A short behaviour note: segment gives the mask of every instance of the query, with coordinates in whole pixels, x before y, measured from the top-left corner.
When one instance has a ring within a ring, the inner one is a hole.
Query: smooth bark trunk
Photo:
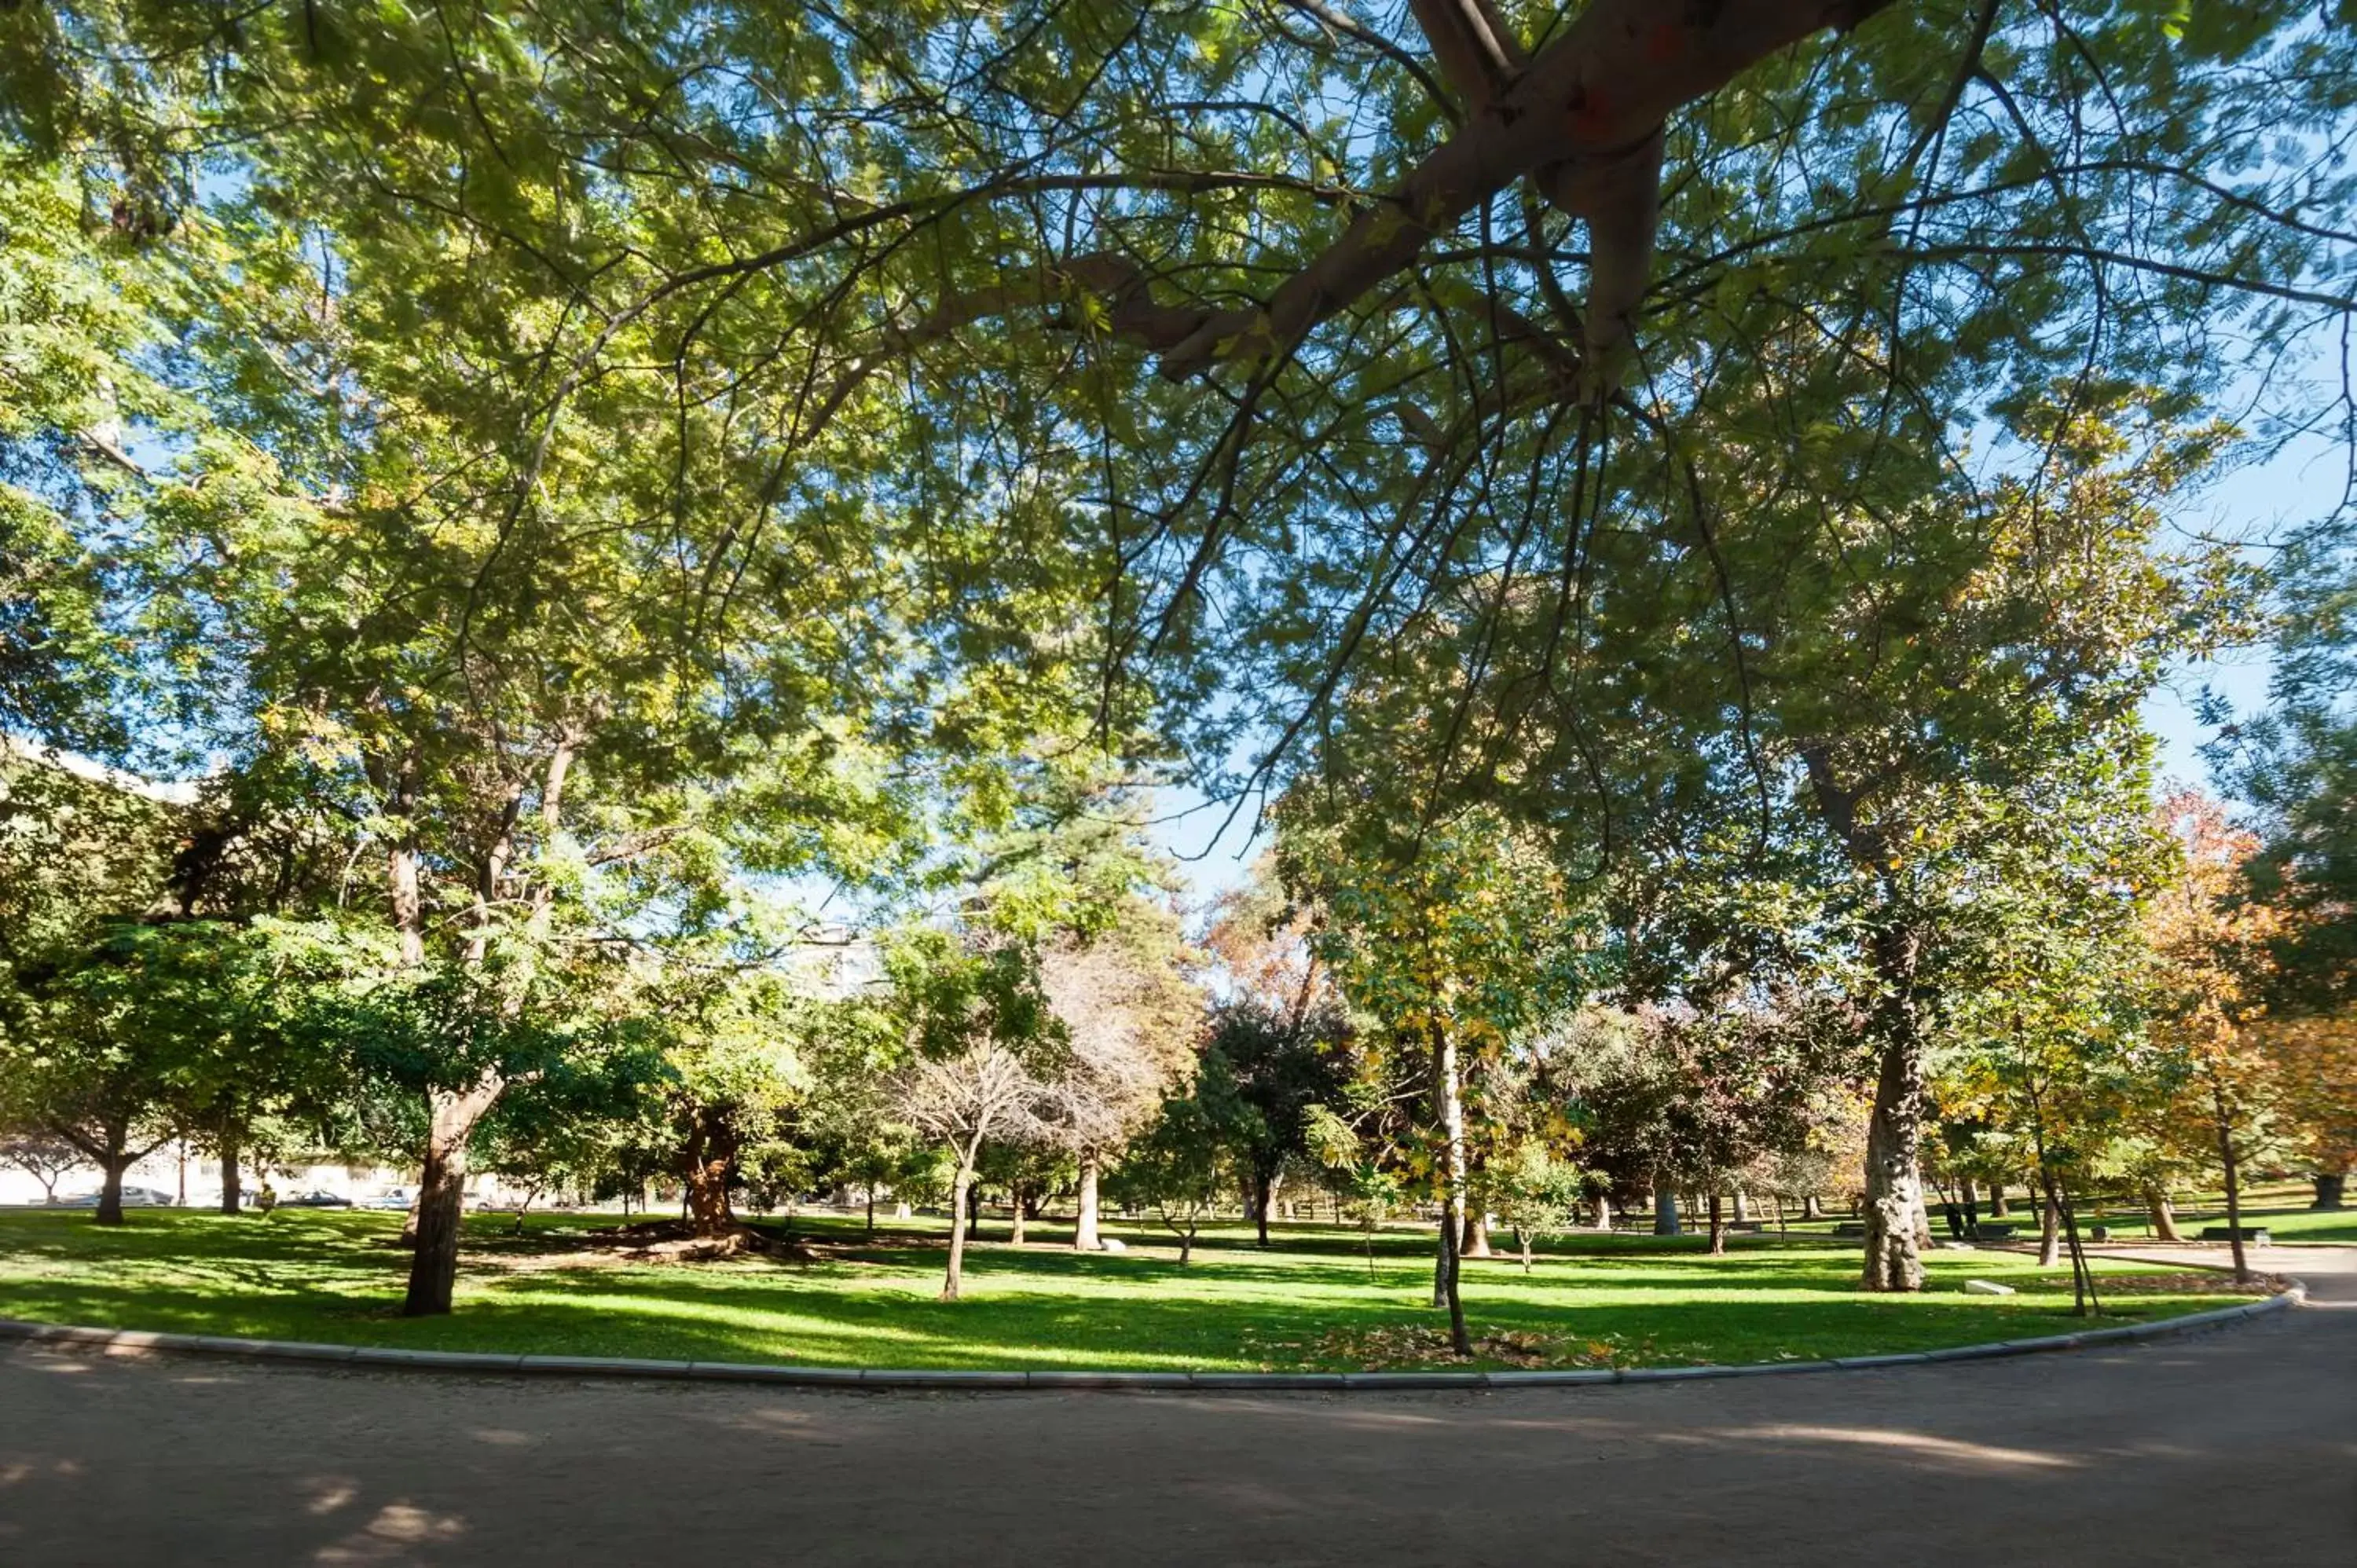
[[[1609,1232],[1613,1227],[1613,1210],[1609,1195],[1599,1194],[1595,1200],[1594,1229],[1600,1232]]]
[[[1439,1224],[1437,1252],[1436,1305],[1446,1305],[1449,1315],[1451,1343],[1456,1354],[1468,1357],[1472,1351],[1462,1304],[1458,1251],[1466,1215],[1466,1158],[1464,1112],[1455,1038],[1444,1027],[1434,1026],[1433,1092],[1440,1121],[1444,1206]]]
[[[1750,1216],[1747,1194],[1742,1188],[1737,1188],[1732,1195],[1732,1219],[1738,1223],[1749,1221]]]
[[[1825,1218],[1820,1196],[1813,1193],[1804,1195],[1803,1201],[1803,1219],[1807,1220],[1820,1220]]]
[[[1993,1219],[2003,1219],[2010,1218],[2010,1212],[2007,1205],[2005,1183],[1992,1182],[1989,1187],[1989,1214]]]
[[[1092,1154],[1082,1158],[1079,1168],[1077,1209],[1073,1244],[1074,1249],[1089,1252],[1101,1250],[1100,1161]]]
[[[2176,1225],[2172,1201],[2166,1192],[2156,1190],[2147,1194],[2147,1204],[2156,1240],[2173,1243],[2181,1242],[2185,1240]]]
[[[1027,1238],[1027,1216],[1023,1191],[1019,1187],[1010,1190],[1010,1224],[1009,1245],[1018,1248],[1025,1246]]]
[[[1681,1234],[1681,1224],[1677,1200],[1674,1190],[1665,1185],[1658,1185],[1654,1190],[1654,1234],[1658,1236],[1676,1236]]]
[[[1726,1248],[1726,1223],[1723,1196],[1714,1189],[1707,1198],[1708,1253],[1714,1256],[1725,1255]]]
[[[2060,1212],[2050,1185],[2045,1195],[2042,1208],[2039,1265],[2042,1269],[2050,1269],[2058,1265],[2061,1258],[2061,1235]]]

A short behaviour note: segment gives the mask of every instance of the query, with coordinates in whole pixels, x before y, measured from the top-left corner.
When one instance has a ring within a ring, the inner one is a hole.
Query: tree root
[[[619,1249],[635,1261],[663,1262],[702,1262],[745,1255],[757,1255],[780,1262],[803,1263],[814,1261],[815,1254],[800,1240],[733,1220],[718,1232],[699,1232],[688,1220],[668,1219],[590,1231],[592,1244]]]

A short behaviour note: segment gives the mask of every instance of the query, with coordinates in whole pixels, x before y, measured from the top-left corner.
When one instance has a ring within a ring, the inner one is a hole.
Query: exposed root
[[[733,1220],[718,1233],[698,1232],[687,1220],[667,1219],[649,1223],[594,1230],[588,1235],[593,1245],[619,1249],[634,1261],[662,1262],[700,1262],[747,1255],[766,1257],[780,1262],[810,1262],[815,1254],[800,1240]]]

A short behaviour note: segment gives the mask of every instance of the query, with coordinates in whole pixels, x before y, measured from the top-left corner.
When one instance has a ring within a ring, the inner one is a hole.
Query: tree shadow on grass
[[[115,1232],[0,1226],[0,1272],[12,1314],[51,1321],[437,1348],[879,1366],[1281,1369],[1350,1365],[1343,1353],[1376,1338],[1399,1346],[1429,1338],[1428,1263],[1414,1253],[1379,1257],[1372,1280],[1354,1256],[1216,1250],[1182,1267],[1174,1257],[982,1245],[970,1258],[967,1301],[938,1302],[939,1245],[879,1248],[859,1260],[789,1266],[756,1260],[677,1266],[616,1262],[487,1273],[473,1261],[513,1254],[469,1243],[457,1314],[440,1319],[399,1319],[402,1257],[371,1245],[394,1217],[337,1217],[272,1228],[183,1217]],[[1517,1335],[1631,1360],[1817,1359],[2023,1337],[2086,1325],[2068,1316],[2068,1290],[2011,1256],[1934,1261],[1939,1294],[1915,1298],[1870,1297],[1855,1289],[1855,1263],[1846,1252],[1754,1254],[1717,1259],[1641,1251],[1600,1257],[1544,1257],[1530,1276],[1506,1258],[1469,1266],[1466,1296],[1477,1333]],[[2003,1299],[1954,1294],[1963,1273],[2007,1273],[2030,1293]],[[2122,1301],[2135,1316],[2197,1309],[2205,1300]],[[526,1234],[542,1253],[577,1245],[554,1223]]]

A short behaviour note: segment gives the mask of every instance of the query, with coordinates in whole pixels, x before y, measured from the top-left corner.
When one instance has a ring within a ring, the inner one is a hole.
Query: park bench
[[[1970,1231],[1971,1240],[1986,1241],[2003,1241],[2012,1240],[2018,1227],[2010,1224],[1994,1224],[1983,1222],[1974,1225]]]
[[[1834,1225],[1831,1234],[1837,1237],[1863,1237],[1867,1231],[1863,1222],[1856,1221],[1846,1221]]]
[[[2271,1245],[2271,1234],[2266,1227],[2246,1225],[2239,1228],[2240,1238],[2244,1241],[2260,1245]],[[2199,1238],[2203,1240],[2233,1240],[2237,1233],[2237,1228],[2231,1226],[2212,1226],[2202,1228]]]

